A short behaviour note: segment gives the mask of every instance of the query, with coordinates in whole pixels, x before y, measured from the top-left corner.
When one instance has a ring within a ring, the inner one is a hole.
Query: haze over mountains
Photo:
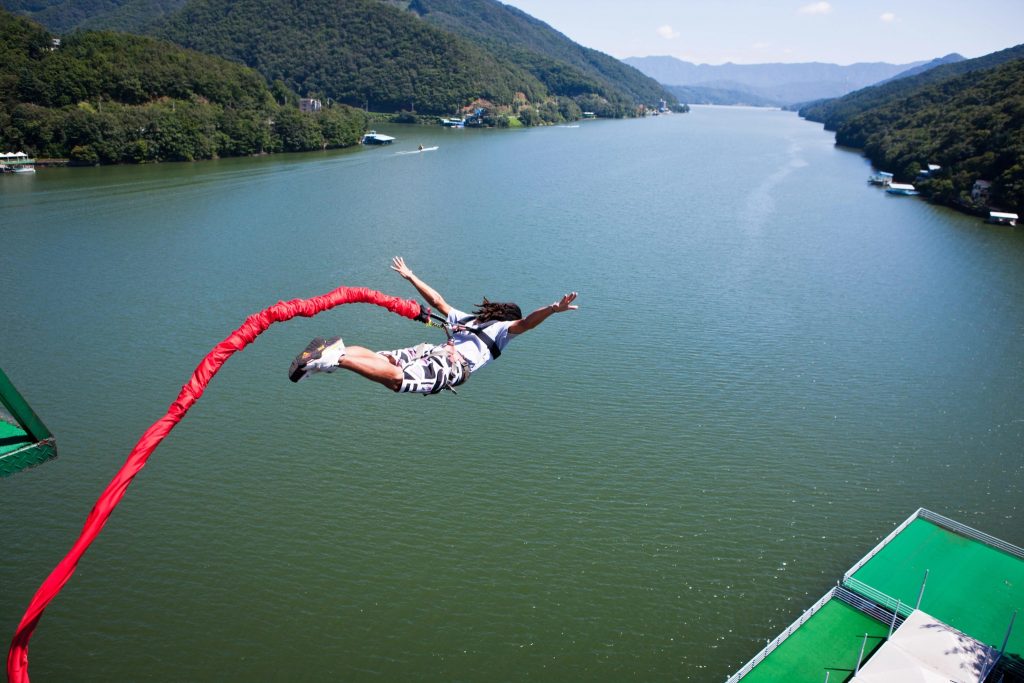
[[[736,104],[783,107],[828,98],[839,97],[853,91],[891,79],[904,77],[939,65],[965,60],[961,55],[952,54],[929,62],[917,62],[906,64],[891,64],[882,62],[860,63],[845,66],[814,62],[809,63],[727,64],[719,65],[695,64],[668,56],[632,57],[622,60],[663,84],[682,101],[692,104]]]

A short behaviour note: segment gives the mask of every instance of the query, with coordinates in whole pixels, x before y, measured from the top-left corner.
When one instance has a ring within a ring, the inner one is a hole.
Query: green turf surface
[[[925,569],[929,571],[920,610],[997,649],[1001,647],[1012,613],[1024,607],[1024,560],[950,531],[919,517],[854,574],[854,578],[911,606],[916,605]],[[1019,615],[1005,652],[1019,656],[1024,652],[1024,615]]]
[[[866,633],[868,638],[864,656],[865,662],[871,652],[880,647],[888,633],[888,625],[881,623],[834,597],[742,679],[742,683],[821,683],[829,672],[829,683],[841,683],[852,678]]]

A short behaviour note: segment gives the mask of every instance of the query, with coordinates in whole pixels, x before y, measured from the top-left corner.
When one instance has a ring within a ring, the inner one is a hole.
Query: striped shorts
[[[453,355],[446,345],[435,345],[424,343],[416,346],[397,350],[376,352],[403,370],[403,381],[399,393],[435,394],[464,383],[470,375],[468,364],[457,352],[453,363]]]

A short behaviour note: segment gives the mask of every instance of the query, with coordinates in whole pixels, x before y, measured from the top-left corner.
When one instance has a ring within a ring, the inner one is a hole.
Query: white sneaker
[[[297,382],[310,375],[320,372],[330,373],[338,369],[341,358],[345,355],[346,348],[344,343],[340,337],[328,339],[317,337],[308,344],[305,350],[298,355],[291,364],[289,371],[289,379],[293,382]]]

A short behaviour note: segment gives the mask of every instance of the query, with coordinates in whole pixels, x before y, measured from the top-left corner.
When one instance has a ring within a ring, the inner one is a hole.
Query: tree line
[[[920,191],[935,201],[964,208],[982,210],[971,198],[972,188],[976,180],[986,180],[992,183],[986,205],[1019,212],[1024,209],[1024,58],[994,68],[974,72],[921,88],[908,97],[898,98],[854,116],[837,127],[837,144],[861,148],[877,168],[893,172],[899,180],[913,181],[928,164],[940,165],[942,169],[914,182]]]
[[[81,164],[192,160],[283,151],[302,151],[358,144],[365,129],[365,114],[343,105],[308,114],[298,111],[298,96],[281,82],[270,84],[255,70],[222,59],[187,50],[163,40],[127,34],[86,31],[73,33],[55,44],[54,37],[39,25],[0,9],[0,148],[25,151],[35,156],[65,158]]]

